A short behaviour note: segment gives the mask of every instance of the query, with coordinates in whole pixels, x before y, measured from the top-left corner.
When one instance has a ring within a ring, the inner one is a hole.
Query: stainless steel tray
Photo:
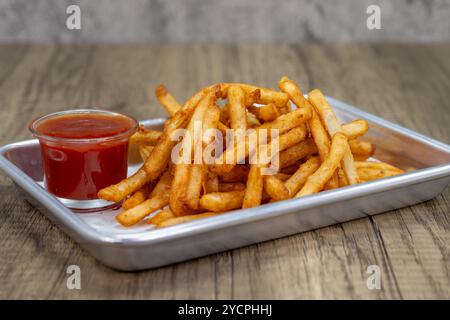
[[[402,175],[320,193],[315,195],[264,205],[253,209],[239,210],[230,213],[157,230],[145,223],[129,228],[121,227],[113,218],[118,212],[107,211],[93,214],[75,214],[66,207],[42,187],[43,173],[38,142],[33,140],[10,144],[0,148],[0,167],[24,193],[27,200],[35,206],[100,261],[113,268],[126,271],[148,269],[277,238],[359,218],[415,204],[436,197],[450,183],[450,146],[391,123],[334,99],[329,98],[339,118],[345,122],[359,118],[366,119],[371,125],[365,138],[378,145],[374,158],[389,162],[409,172]],[[160,128],[164,118],[141,122],[148,128]],[[130,171],[136,170],[137,164],[131,164]]]

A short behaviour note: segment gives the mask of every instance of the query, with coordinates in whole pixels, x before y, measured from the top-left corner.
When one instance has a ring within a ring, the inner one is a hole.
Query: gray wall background
[[[0,0],[0,42],[97,42],[108,43],[131,42],[167,42],[176,43],[199,42],[239,43],[246,42],[272,42],[295,43],[308,41],[325,42],[347,42],[351,41],[372,42],[388,41],[419,42],[450,41],[450,0],[244,0],[54,0]],[[66,25],[66,7],[71,4],[78,4],[81,9],[81,30],[67,30]],[[366,26],[367,15],[366,10],[370,4],[378,4],[381,8],[382,30],[368,30]]]

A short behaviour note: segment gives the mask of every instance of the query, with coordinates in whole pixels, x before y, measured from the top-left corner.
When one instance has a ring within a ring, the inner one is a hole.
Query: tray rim
[[[272,218],[292,212],[296,210],[300,211],[314,207],[343,201],[360,196],[373,194],[406,186],[445,177],[450,175],[450,163],[423,168],[396,176],[376,180],[308,196],[260,206],[255,208],[234,210],[221,215],[193,221],[187,223],[166,228],[152,230],[146,234],[125,234],[111,237],[93,228],[87,224],[78,216],[60,202],[4,156],[6,152],[18,146],[38,143],[37,139],[31,139],[8,144],[0,147],[0,167],[14,182],[27,191],[42,205],[51,212],[53,217],[63,224],[66,228],[76,234],[78,242],[87,242],[104,246],[140,247],[222,229],[253,222]],[[409,136],[423,143],[438,149],[450,155],[450,146],[442,142],[391,122],[382,118],[335,99],[327,97],[330,103],[338,109],[350,113],[354,116],[365,119],[404,135]],[[158,125],[164,122],[166,118],[155,118],[139,122],[145,125]]]

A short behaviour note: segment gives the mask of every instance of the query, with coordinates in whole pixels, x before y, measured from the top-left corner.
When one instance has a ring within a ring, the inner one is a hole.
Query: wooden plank
[[[207,299],[248,298],[325,298],[330,299],[353,298],[450,298],[449,256],[450,230],[449,189],[432,201],[384,214],[226,252],[166,267],[139,273],[121,273],[110,269],[95,260],[35,209],[23,200],[6,177],[0,173],[0,298],[203,298]],[[127,113],[141,119],[165,116],[152,94],[158,83],[165,83],[181,103],[202,86],[221,81],[242,81],[273,87],[282,75],[287,75],[299,82],[306,91],[315,87],[321,88],[326,94],[348,102],[400,124],[448,143],[450,139],[450,116],[447,96],[450,89],[450,45],[298,45],[252,45],[244,46],[198,45],[56,46],[0,45],[0,145],[29,137],[25,128],[30,119],[47,112],[68,108],[95,106]],[[66,267],[72,264],[80,265],[82,274],[82,290],[66,289]],[[382,290],[368,290],[366,286],[366,268],[373,264],[381,266]]]

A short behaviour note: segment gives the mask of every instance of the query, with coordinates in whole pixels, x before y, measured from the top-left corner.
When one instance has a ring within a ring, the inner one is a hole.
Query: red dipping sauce
[[[47,115],[37,119],[30,125],[31,132],[39,139],[45,175],[44,179],[47,190],[56,196],[61,198],[75,200],[90,200],[97,199],[97,194],[100,189],[116,183],[127,177],[128,144],[129,138],[137,129],[138,125],[136,119],[120,114],[106,111],[86,109],[60,112]]]

